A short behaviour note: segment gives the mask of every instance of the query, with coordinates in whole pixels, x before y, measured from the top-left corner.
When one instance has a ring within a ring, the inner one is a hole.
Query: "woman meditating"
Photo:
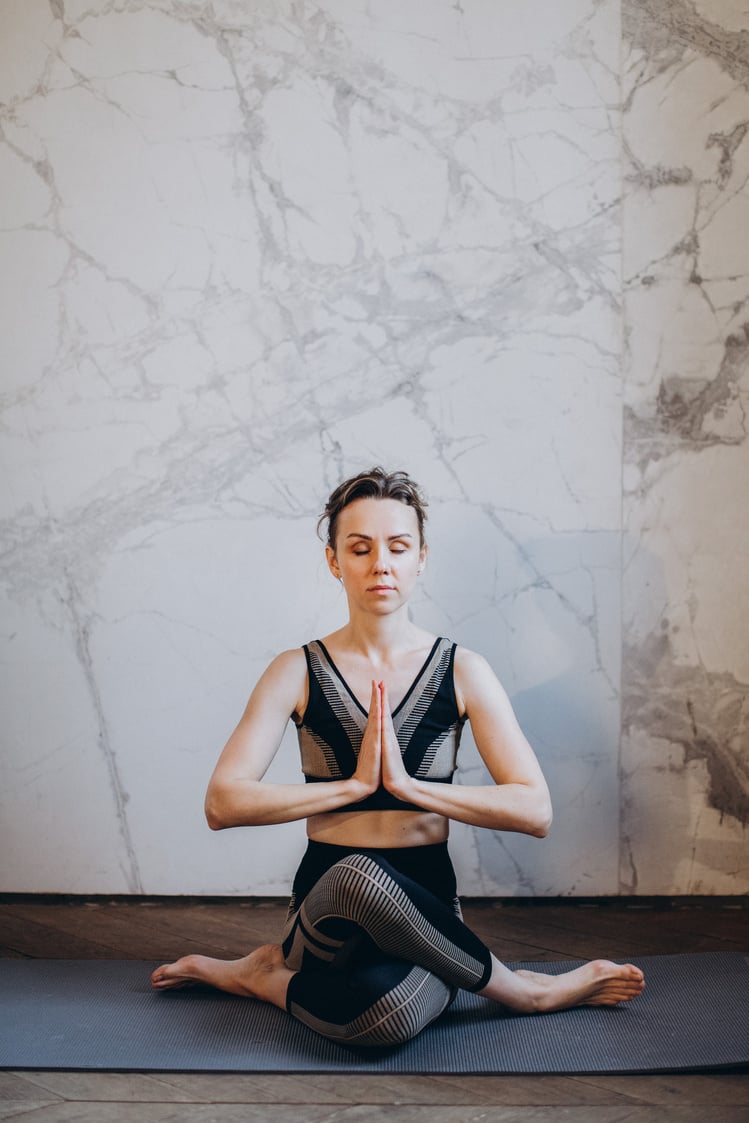
[[[599,960],[557,976],[506,968],[463,923],[447,843],[450,819],[489,829],[545,836],[551,823],[550,797],[541,769],[492,670],[481,656],[417,627],[409,617],[408,602],[426,562],[425,503],[408,475],[376,468],[345,481],[330,496],[322,519],[327,520],[327,559],[332,575],[344,584],[350,619],[339,631],[278,656],[264,672],[218,762],[208,788],[205,813],[212,829],[307,820],[308,846],[294,880],[286,925],[280,943],[263,946],[232,962],[192,954],[154,971],[152,985],[163,990],[196,981],[277,1005],[328,1038],[363,1047],[406,1042],[439,1016],[462,987],[519,1013],[547,1012],[582,1004],[612,1005],[635,998],[645,986],[640,969]],[[289,718],[297,725],[305,783],[266,783],[262,779],[277,750]],[[493,783],[479,786],[452,785],[461,731],[467,719]]]

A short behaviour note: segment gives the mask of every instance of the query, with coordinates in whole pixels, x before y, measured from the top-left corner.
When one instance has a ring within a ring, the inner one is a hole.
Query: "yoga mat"
[[[749,956],[733,952],[635,958],[648,979],[645,993],[634,1002],[611,1008],[585,1007],[547,1015],[505,1015],[484,999],[462,992],[448,1012],[411,1042],[393,1049],[357,1050],[325,1040],[273,1006],[203,988],[152,993],[148,977],[155,964],[137,961],[0,960],[0,1067],[115,1071],[358,1072],[477,1074],[572,1074],[670,1072],[737,1066],[749,1062]],[[577,963],[511,964],[557,974]]]

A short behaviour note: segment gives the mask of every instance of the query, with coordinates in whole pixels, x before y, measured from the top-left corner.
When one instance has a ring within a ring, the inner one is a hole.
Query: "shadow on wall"
[[[621,637],[620,584],[621,536],[615,531],[564,532],[533,538],[525,535],[529,519],[465,504],[462,509],[435,512],[437,546],[430,578],[433,614],[416,609],[416,619],[486,656],[510,696],[518,719],[539,758],[551,789],[555,813],[553,831],[544,842],[509,833],[472,830],[469,851],[473,859],[460,883],[477,883],[480,892],[504,895],[591,895],[619,892],[619,693]],[[462,783],[486,783],[488,777],[467,731],[459,769]],[[463,832],[456,828],[455,834],[463,860]]]
[[[669,894],[731,891],[728,882],[716,889],[710,871],[727,878],[745,862],[743,830],[749,820],[749,687],[729,673],[711,672],[684,657],[668,614],[676,615],[661,560],[637,542],[625,542],[626,569],[621,575],[622,539],[616,532],[592,532],[526,540],[505,538],[492,577],[475,569],[467,575],[471,590],[493,590],[480,609],[448,622],[456,639],[486,655],[511,696],[518,720],[537,752],[552,789],[556,820],[546,843],[501,833],[474,830],[475,874],[489,892],[534,894]],[[486,782],[483,766],[468,744],[459,772],[463,783]],[[482,542],[487,533],[475,511],[462,513],[463,541]],[[626,602],[622,635],[621,581]],[[442,596],[436,579],[436,601]]]
[[[683,637],[676,618],[687,616],[669,595],[661,561],[635,544],[625,575],[625,596],[631,599],[625,618],[633,620],[622,647],[622,893],[690,893],[730,891],[732,877],[746,862],[744,829],[749,819],[749,686],[726,672],[711,672],[702,665],[694,637]],[[715,883],[714,873],[727,879],[721,889],[710,888]]]

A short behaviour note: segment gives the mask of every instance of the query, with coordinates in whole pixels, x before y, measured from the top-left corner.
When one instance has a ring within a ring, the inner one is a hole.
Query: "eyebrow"
[[[369,541],[373,541],[372,536],[362,533],[356,532],[352,532],[347,535],[347,538],[354,538],[363,539]],[[388,537],[388,542],[397,539],[412,539],[413,536],[407,532],[404,533],[392,535]]]

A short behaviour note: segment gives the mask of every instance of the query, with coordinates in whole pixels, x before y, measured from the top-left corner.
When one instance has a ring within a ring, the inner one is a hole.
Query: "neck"
[[[387,661],[389,656],[412,647],[419,630],[409,618],[406,606],[398,611],[381,617],[352,613],[348,624],[343,630],[346,634],[347,645],[361,652],[371,659]]]

